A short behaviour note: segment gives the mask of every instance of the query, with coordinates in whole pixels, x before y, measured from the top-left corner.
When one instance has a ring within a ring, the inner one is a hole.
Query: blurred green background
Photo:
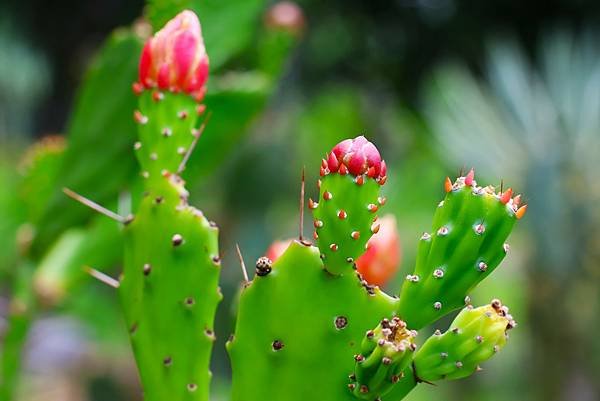
[[[514,187],[530,207],[510,239],[511,252],[501,268],[472,295],[475,305],[489,301],[490,293],[508,304],[519,323],[504,351],[484,366],[484,371],[466,380],[421,386],[408,398],[412,401],[439,400],[600,400],[600,220],[600,2],[555,0],[545,2],[429,0],[363,1],[354,0],[296,1],[303,13],[287,22],[268,13],[274,2],[263,0],[152,1],[147,15],[156,28],[171,4],[191,4],[199,14],[212,67],[206,105],[214,114],[184,177],[192,190],[191,201],[221,226],[223,304],[219,307],[213,363],[215,400],[227,400],[229,367],[223,344],[232,330],[236,293],[242,280],[233,247],[239,243],[248,264],[257,259],[273,240],[296,236],[301,168],[306,167],[307,196],[313,196],[320,158],[340,139],[364,134],[377,144],[389,166],[386,209],[398,217],[403,257],[401,271],[386,290],[397,293],[402,278],[413,264],[416,239],[429,228],[433,209],[442,196],[443,179],[475,166],[479,181]],[[32,325],[25,343],[23,377],[17,391],[19,401],[139,400],[139,387],[115,293],[84,276],[79,268],[84,262],[116,276],[121,248],[117,228],[66,199],[59,191],[64,185],[126,214],[131,192],[136,190],[136,164],[131,150],[136,130],[130,117],[136,101],[131,91],[141,44],[153,28],[140,18],[145,6],[142,1],[7,1],[0,3],[0,326],[0,336],[6,336],[12,297],[18,296],[20,277],[33,281],[39,302],[32,306]],[[50,134],[66,134],[66,149],[56,158],[36,163],[40,149],[25,153],[30,144]]]

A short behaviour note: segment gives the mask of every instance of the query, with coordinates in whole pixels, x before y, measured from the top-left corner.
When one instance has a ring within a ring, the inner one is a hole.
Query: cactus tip
[[[523,205],[516,210],[515,215],[518,218],[516,219],[521,219],[525,214],[527,209],[527,205]]]
[[[467,174],[464,181],[465,185],[470,186],[474,185],[473,184],[475,173],[473,168],[471,168],[471,169]]]
[[[452,190],[452,186],[453,186],[451,181],[449,177],[446,177],[444,184],[444,188],[446,193],[450,192]]]

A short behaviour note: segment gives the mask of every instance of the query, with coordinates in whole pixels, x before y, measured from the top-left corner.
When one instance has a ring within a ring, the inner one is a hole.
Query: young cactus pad
[[[512,198],[512,189],[498,193],[492,186],[482,187],[477,185],[472,169],[466,176],[458,178],[453,185],[448,178],[445,183],[446,197],[439,204],[435,214],[431,233],[424,233],[419,241],[416,265],[413,273],[406,276],[400,295],[400,304],[399,315],[411,328],[419,329],[437,320],[448,313],[468,303],[468,293],[497,267],[505,256],[509,248],[505,241],[510,233],[516,220],[524,214],[526,206],[519,207],[520,196]]]
[[[377,222],[377,212],[385,202],[385,198],[379,196],[380,188],[386,181],[386,166],[374,145],[362,136],[343,141],[334,147],[327,160],[323,159],[320,173],[322,178],[319,182],[320,198],[319,203],[309,200],[309,206],[313,211],[315,232],[314,237],[322,255],[326,271],[336,275],[351,271],[355,260],[364,252],[368,240],[379,228]]]
[[[351,382],[349,387],[357,398],[368,400],[380,400],[402,377],[404,370],[412,360],[413,352],[417,349],[413,338],[418,334],[414,331],[408,330],[405,323],[397,317],[390,319],[385,319],[373,330],[368,330],[361,344],[361,353],[355,356],[356,365],[354,374],[350,376]]]
[[[184,10],[146,43],[140,62],[140,81],[134,84],[134,90],[139,96],[139,109],[133,115],[139,126],[139,141],[134,146],[144,177],[143,196],[134,216],[121,217],[68,190],[67,194],[125,224],[124,232],[125,244],[124,271],[119,283],[109,278],[103,280],[118,288],[144,392],[145,401],[207,401],[209,394],[209,362],[214,338],[213,324],[217,306],[222,297],[218,284],[220,266],[217,226],[206,219],[202,212],[188,205],[188,194],[180,177],[188,157],[201,133],[196,127],[198,115],[203,111],[203,106],[197,104],[203,97],[208,70],[208,63],[196,14]]]
[[[508,337],[507,331],[516,326],[515,322],[505,306],[498,300],[493,300],[490,304],[476,308],[468,306],[459,313],[448,330],[443,334],[438,331],[427,340],[415,356],[413,366],[415,376],[422,381],[432,382],[443,379],[452,380],[467,377],[477,370],[480,364],[489,359],[504,346]]]
[[[332,275],[325,271],[318,248],[294,241],[268,270],[262,257],[259,261],[259,273],[242,289],[235,331],[227,346],[231,358],[233,373],[233,401],[254,401],[275,400],[298,401],[312,400],[331,401],[355,400],[353,393],[348,388],[348,375],[354,371],[354,355],[361,353],[361,340],[368,329],[375,327],[384,316],[393,316],[398,300],[386,295],[377,288],[365,288],[355,274]]]
[[[479,365],[489,359],[503,348],[508,338],[508,331],[517,325],[506,308],[499,300],[494,300],[489,304],[475,309],[470,305],[464,308],[456,317],[447,331],[443,334],[438,330],[430,336],[416,353],[411,365],[403,373],[404,378],[393,389],[388,395],[390,400],[401,400],[418,384],[423,382],[431,384],[439,380],[454,380],[469,376],[480,369]]]

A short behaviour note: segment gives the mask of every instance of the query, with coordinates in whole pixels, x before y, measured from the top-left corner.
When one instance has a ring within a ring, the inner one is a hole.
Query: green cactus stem
[[[388,395],[390,400],[401,400],[420,383],[434,383],[440,380],[454,380],[467,377],[480,370],[480,365],[492,357],[504,347],[508,338],[508,331],[517,325],[507,309],[499,300],[492,300],[490,304],[476,308],[470,305],[464,308],[456,317],[447,331],[443,334],[438,330],[430,336],[415,354],[411,365],[404,370],[403,374],[404,378],[396,385]]]
[[[416,377],[423,381],[431,382],[443,379],[452,380],[467,377],[479,369],[479,365],[487,360],[505,346],[508,336],[507,332],[517,325],[505,306],[498,300],[493,300],[490,304],[476,308],[468,306],[461,311],[455,319],[448,330],[443,334],[438,331],[428,338],[414,358],[413,369]]]
[[[353,140],[346,140],[334,147],[327,160],[323,159],[321,169],[321,179],[319,183],[320,199],[317,203],[309,199],[309,208],[313,210],[314,238],[321,252],[325,267],[328,272],[335,275],[351,272],[351,268],[355,266],[354,261],[364,252],[368,239],[380,228],[376,222],[378,210],[385,204],[385,198],[380,196],[380,186],[384,184],[386,179],[386,168],[376,148],[361,135]]]
[[[402,377],[403,371],[412,360],[412,353],[417,349],[413,339],[417,333],[406,328],[406,324],[396,316],[390,320],[384,318],[374,330],[368,330],[361,344],[361,353],[355,356],[356,366],[349,385],[356,397],[371,401],[381,399]]]
[[[415,269],[411,274],[407,275],[400,294],[400,304],[399,315],[412,328],[419,329],[468,303],[468,294],[478,283],[491,274],[508,252],[509,247],[505,242],[513,227],[516,220],[523,216],[525,206],[519,207],[519,198],[511,198],[512,190],[497,193],[492,186],[482,187],[477,185],[472,169],[466,176],[458,178],[453,185],[448,178],[445,185],[447,193],[445,199],[439,204],[434,217],[432,231],[423,234],[419,242]]]
[[[218,285],[220,262],[218,250],[218,228],[208,221],[200,211],[188,205],[186,196],[179,178],[171,175],[162,178],[163,187],[153,187],[144,198],[133,221],[125,227],[125,250],[124,273],[119,286],[119,291],[145,395],[145,401],[180,400],[208,400],[210,374],[209,361],[213,343],[215,338],[213,323],[217,306],[222,297]]]

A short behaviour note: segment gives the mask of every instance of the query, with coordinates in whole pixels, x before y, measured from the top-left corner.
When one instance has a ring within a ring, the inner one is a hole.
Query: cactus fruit
[[[468,303],[468,293],[497,267],[508,252],[508,246],[505,242],[516,220],[523,216],[525,206],[519,206],[519,197],[512,198],[512,189],[496,192],[493,186],[482,187],[477,185],[472,169],[466,176],[459,177],[453,185],[448,178],[445,182],[446,197],[439,204],[433,220],[432,232],[423,234],[419,242],[416,265],[412,274],[407,275],[400,294],[399,316],[412,328],[419,329]]]
[[[414,374],[419,380],[431,382],[443,379],[452,380],[467,377],[479,369],[479,365],[487,360],[504,347],[508,334],[506,332],[517,325],[506,307],[498,300],[494,300],[488,305],[476,308],[469,305],[462,310],[456,317],[448,330],[443,334],[437,331],[430,337],[426,341],[414,357],[413,366]]]
[[[401,379],[404,370],[412,360],[412,353],[417,349],[413,339],[418,333],[407,329],[406,323],[394,316],[391,320],[385,319],[373,330],[368,330],[361,344],[361,353],[355,356],[356,365],[354,373],[351,377],[352,382],[349,387],[357,398],[368,400],[378,400],[391,389],[393,385]]]
[[[375,146],[364,137],[360,136],[354,139],[345,140],[335,146],[328,156],[327,160],[323,159],[320,171],[321,178],[319,182],[320,202],[309,201],[309,208],[313,209],[314,223],[314,237],[321,252],[325,268],[330,274],[337,275],[350,272],[356,260],[364,251],[368,240],[378,228],[377,219],[377,212],[385,202],[385,198],[379,196],[380,188],[386,181],[386,166]]]
[[[150,39],[146,43],[142,51],[139,67],[139,82],[134,84],[134,90],[140,92],[146,89],[157,89],[167,91],[188,93],[199,101],[203,98],[209,71],[209,63],[202,36],[200,23],[195,13],[189,10],[184,10],[172,19]]]
[[[377,232],[371,238],[367,244],[367,251],[356,260],[357,270],[367,282],[371,285],[383,286],[394,276],[400,264],[400,243],[396,220],[393,215],[387,214],[378,220],[379,227]]]

